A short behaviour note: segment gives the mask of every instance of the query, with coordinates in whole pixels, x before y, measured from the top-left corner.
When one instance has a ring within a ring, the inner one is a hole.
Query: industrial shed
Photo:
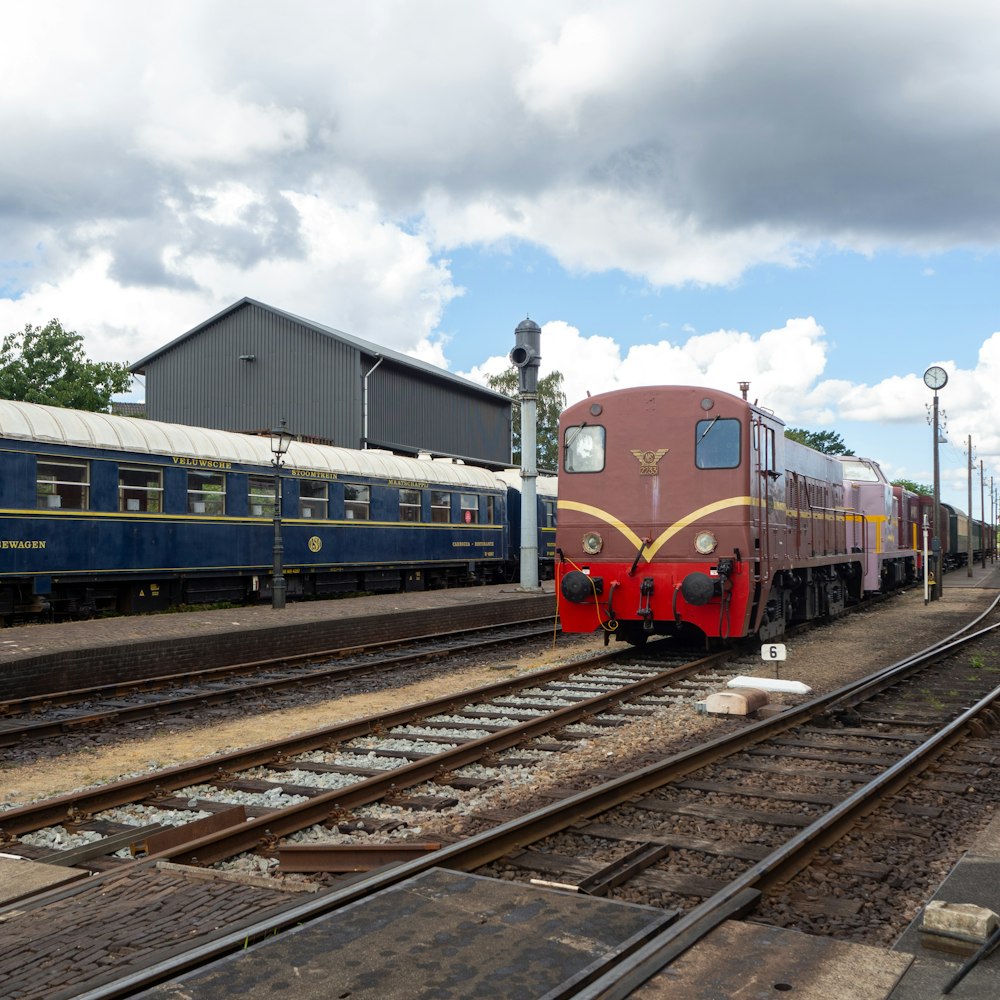
[[[300,439],[349,448],[379,448],[405,454],[425,452],[495,467],[508,466],[511,458],[511,399],[423,362],[245,297],[130,367],[146,378],[146,415],[153,420],[252,433],[270,430],[284,418],[291,433]]]

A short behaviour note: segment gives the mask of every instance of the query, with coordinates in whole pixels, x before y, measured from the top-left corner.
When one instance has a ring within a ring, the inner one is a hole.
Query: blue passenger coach
[[[0,620],[38,615],[83,616],[106,610],[137,612],[179,604],[256,600],[270,595],[275,484],[269,438],[0,399]],[[487,470],[460,463],[292,442],[280,473],[285,574],[290,599],[359,591],[406,590],[500,581],[508,575],[507,485]]]

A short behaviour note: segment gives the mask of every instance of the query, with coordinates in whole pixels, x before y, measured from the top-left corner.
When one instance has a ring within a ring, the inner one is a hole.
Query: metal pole
[[[940,537],[940,479],[939,456],[939,399],[936,390],[933,397],[933,515],[934,519],[933,536],[938,542],[937,550],[933,558],[935,587],[932,596],[933,601],[939,599],[943,590],[943,541]]]
[[[537,415],[537,393],[521,393],[521,467],[522,489],[520,587],[525,590],[534,590],[539,588],[537,513],[537,435],[536,431]]]
[[[968,465],[967,469],[968,491],[967,555],[967,576],[971,578],[973,574],[974,553],[973,534],[972,481],[973,461],[971,435],[967,437],[968,449]]]
[[[981,513],[980,542],[982,557],[982,568],[986,568],[987,528],[985,514],[985,507],[984,490],[985,484],[983,460],[980,460],[980,487]]]
[[[520,590],[539,591],[537,500],[537,391],[541,328],[528,317],[515,328],[515,346],[508,357],[519,370],[519,388],[521,403],[521,487]]]
[[[280,457],[276,457],[272,460],[274,467],[274,534],[273,557],[272,600],[272,609],[284,609],[286,604],[286,582],[283,575],[283,543],[281,533],[281,498]]]
[[[923,516],[922,532],[923,542],[923,573],[924,599],[925,607],[928,603],[929,599],[928,556],[928,520],[926,511]]]

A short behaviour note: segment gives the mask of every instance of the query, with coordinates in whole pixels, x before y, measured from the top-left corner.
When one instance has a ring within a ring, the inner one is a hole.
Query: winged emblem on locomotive
[[[645,450],[631,449],[631,452],[639,462],[640,466],[640,475],[647,475],[654,476],[658,475],[658,466],[661,459],[670,450],[667,448],[655,450]]]

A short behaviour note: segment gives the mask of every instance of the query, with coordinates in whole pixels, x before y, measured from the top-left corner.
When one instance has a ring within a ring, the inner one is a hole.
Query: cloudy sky
[[[931,441],[922,371],[939,362],[952,376],[941,396],[950,442],[942,447],[942,495],[966,508],[966,437],[1000,487],[1000,6],[986,0],[825,0],[700,0],[696,3],[487,0],[332,0],[46,3],[6,5],[0,55],[0,334],[55,317],[82,334],[93,360],[137,360],[245,295],[479,379],[503,367],[516,324],[528,314],[543,326],[543,371],[562,371],[569,399],[635,383],[692,383],[735,391],[739,380],[790,425],[838,431],[856,452],[879,458],[889,474],[931,483]]]

